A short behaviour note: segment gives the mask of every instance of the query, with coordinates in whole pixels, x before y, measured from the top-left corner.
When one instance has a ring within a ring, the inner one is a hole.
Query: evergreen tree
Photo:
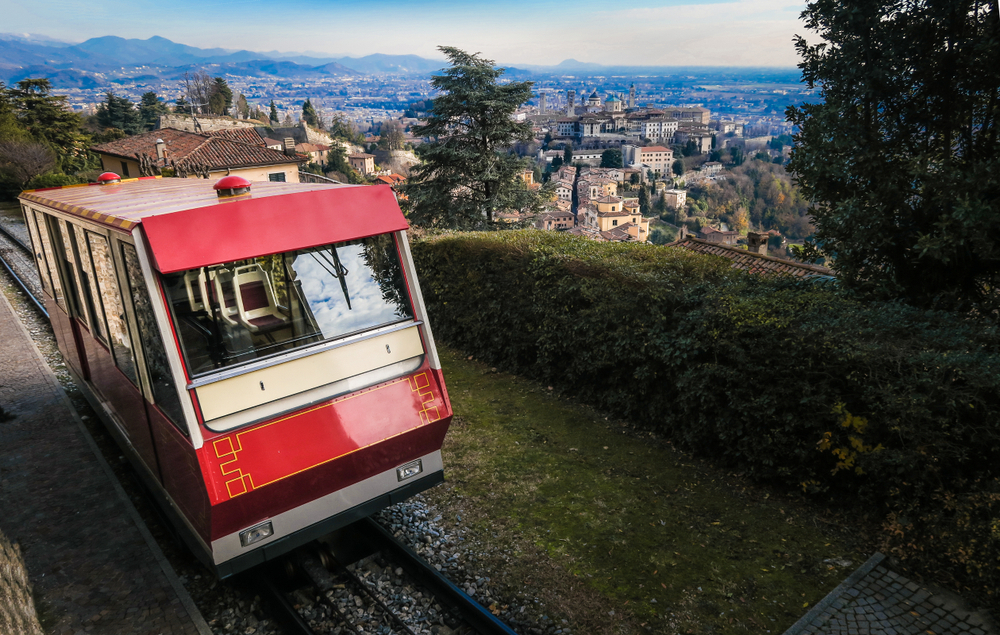
[[[224,115],[228,113],[233,101],[233,94],[224,78],[220,77],[216,77],[211,87],[211,93],[208,100],[209,112],[218,115]]]
[[[505,69],[494,67],[493,62],[452,47],[439,47],[452,64],[442,75],[432,76],[431,84],[442,93],[433,100],[433,106],[424,124],[413,128],[416,135],[434,139],[418,148],[422,162],[414,168],[408,181],[402,188],[412,203],[410,218],[417,224],[467,228],[492,226],[498,212],[538,212],[549,193],[528,189],[520,176],[530,166],[530,162],[504,151],[518,141],[530,141],[533,137],[530,123],[514,121],[511,114],[531,97],[531,82],[498,83]]]
[[[141,129],[146,130],[152,130],[156,128],[159,122],[160,116],[169,112],[169,110],[165,104],[159,100],[155,92],[151,91],[142,94],[139,106],[139,120]]]
[[[49,147],[56,155],[58,166],[68,174],[87,167],[87,155],[86,150],[89,140],[81,131],[82,119],[80,115],[68,110],[66,97],[51,94],[51,85],[48,79],[31,78],[18,81],[16,89],[9,91],[10,101],[20,126],[33,140]]]
[[[319,128],[319,118],[315,109],[311,103],[310,99],[307,98],[303,104],[302,113],[302,118],[311,128]]]
[[[573,147],[571,142],[567,142],[564,148],[563,164],[567,165],[571,165],[573,157]]]
[[[623,159],[621,149],[607,149],[602,154],[600,167],[605,168],[621,168],[623,164]]]
[[[123,131],[128,135],[138,134],[142,129],[142,124],[139,113],[132,102],[125,96],[116,96],[113,92],[108,91],[104,102],[100,103],[95,114],[97,123],[102,129],[115,128]]]
[[[365,183],[365,179],[355,171],[348,161],[344,148],[339,142],[332,145],[327,153],[327,171],[337,172],[343,175],[349,183]]]
[[[888,297],[900,297],[925,306],[962,309],[977,307],[980,313],[1000,314],[1000,151],[1000,14],[996,0],[843,0],[839,2],[811,1],[801,15],[821,43],[812,46],[802,37],[795,40],[806,85],[819,88],[823,102],[788,108],[785,115],[799,128],[789,167],[813,206],[817,242],[832,256],[840,278],[850,286]]]
[[[273,98],[270,103],[269,120],[273,123],[279,123],[279,118],[275,103],[274,103]]]
[[[651,212],[650,201],[648,190],[644,187],[639,187],[638,200],[640,208],[640,214],[647,215]]]
[[[684,161],[679,158],[673,162],[672,166],[672,170],[675,175],[679,177],[684,175],[685,168]]]
[[[238,116],[245,119],[249,118],[251,109],[246,97],[241,93],[239,93],[236,100],[236,112]]]

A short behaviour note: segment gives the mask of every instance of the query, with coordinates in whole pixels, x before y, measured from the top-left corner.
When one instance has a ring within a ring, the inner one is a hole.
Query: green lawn
[[[562,607],[585,632],[764,632],[781,633],[869,556],[848,532],[796,499],[751,486],[738,477],[674,450],[669,444],[552,394],[546,387],[500,373],[441,346],[445,377],[457,419],[445,444],[445,474],[451,486],[434,494],[444,506],[461,500],[463,512],[480,534],[497,536],[513,554],[505,576],[508,582],[563,586],[550,592],[564,599]],[[559,574],[539,572],[538,558],[518,558],[534,550],[558,565]],[[568,608],[575,602],[596,602],[599,606]],[[847,559],[853,564],[838,566],[825,561]]]

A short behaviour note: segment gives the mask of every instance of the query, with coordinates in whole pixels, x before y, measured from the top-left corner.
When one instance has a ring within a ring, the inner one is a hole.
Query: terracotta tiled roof
[[[832,276],[836,273],[828,268],[816,265],[810,265],[763,255],[738,248],[689,237],[672,243],[667,246],[679,247],[700,253],[708,254],[726,258],[732,261],[732,267],[746,270],[752,273],[764,275],[788,275],[798,277],[821,276]]]
[[[670,149],[662,146],[651,146],[639,148],[640,153],[644,154],[658,152],[670,152]]]
[[[184,167],[207,165],[210,170],[220,170],[228,168],[275,165],[302,162],[308,158],[300,155],[289,156],[279,151],[256,145],[231,140],[216,136],[207,136],[169,128],[165,128],[94,146],[90,149],[97,153],[135,160],[137,154],[157,158],[156,145],[157,138],[164,140],[166,164]]]
[[[392,174],[388,175],[381,175],[375,178],[378,181],[390,185],[405,181],[405,177],[397,174]]]
[[[615,227],[607,231],[600,232],[601,237],[608,241],[628,241],[632,239],[627,229],[634,224],[630,223],[627,223],[623,225]]]
[[[209,136],[218,137],[251,144],[261,146],[265,145],[264,140],[256,130],[256,128],[238,128],[213,131],[206,134]]]

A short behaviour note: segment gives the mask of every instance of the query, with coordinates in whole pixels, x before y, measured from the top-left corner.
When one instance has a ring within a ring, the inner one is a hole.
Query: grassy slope
[[[819,517],[814,509],[786,497],[749,486],[738,477],[683,455],[666,443],[552,395],[545,387],[491,370],[442,345],[441,350],[451,400],[458,419],[445,444],[445,467],[450,486],[431,494],[444,508],[458,506],[481,535],[493,536],[512,555],[502,565],[506,584],[540,587],[552,611],[570,617],[579,632],[782,632],[868,556],[851,533]],[[834,566],[825,560],[850,559],[851,566]]]

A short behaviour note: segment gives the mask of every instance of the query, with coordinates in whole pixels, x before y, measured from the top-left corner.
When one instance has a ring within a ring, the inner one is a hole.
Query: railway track
[[[366,518],[346,528],[307,545],[276,564],[258,568],[242,577],[241,583],[266,602],[270,616],[289,635],[319,635],[347,633],[380,633],[386,635],[424,635],[443,633],[454,635],[516,635],[513,631],[374,520]],[[0,263],[32,304],[48,319],[42,301],[31,250],[12,232],[0,224]]]
[[[287,632],[303,635],[349,632],[370,632],[397,635],[423,635],[442,632],[457,635],[516,635],[514,631],[460,589],[374,520],[365,518],[350,526],[302,548],[282,563],[255,571],[248,578],[255,592],[263,597]]]
[[[2,224],[0,224],[0,263],[10,276],[13,281],[23,292],[35,308],[48,319],[48,314],[41,300],[40,291],[31,248],[24,244],[15,234]]]

